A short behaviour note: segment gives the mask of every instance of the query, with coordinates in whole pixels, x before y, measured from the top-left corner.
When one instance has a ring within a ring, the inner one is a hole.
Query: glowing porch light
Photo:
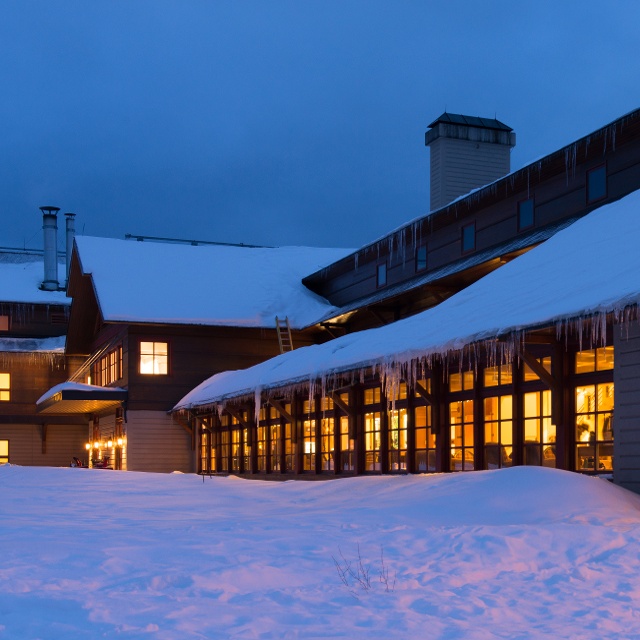
[[[122,438],[118,438],[117,441],[118,446],[122,446],[123,444],[123,440]]]
[[[108,448],[112,448],[113,446],[113,442],[112,440],[108,440],[107,445]]]
[[[91,443],[88,442],[85,444],[85,448],[87,451],[91,449]]]

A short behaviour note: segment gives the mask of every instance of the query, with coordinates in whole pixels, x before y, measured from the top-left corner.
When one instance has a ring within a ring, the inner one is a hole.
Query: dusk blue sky
[[[640,106],[640,1],[549,1],[523,2],[327,0],[318,1],[4,0],[0,6],[0,101],[2,246],[42,246],[40,205],[54,205],[77,214],[77,230],[87,235],[122,237],[127,233],[270,245],[359,246],[428,211],[428,149],[423,145],[426,126],[444,111],[497,118],[515,129],[518,143],[511,156],[514,170]]]

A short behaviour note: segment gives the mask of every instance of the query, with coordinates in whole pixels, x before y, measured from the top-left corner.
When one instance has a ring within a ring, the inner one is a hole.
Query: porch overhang
[[[47,415],[63,415],[100,413],[112,408],[120,407],[127,400],[128,390],[117,387],[101,387],[84,384],[67,382],[53,387],[36,402],[36,413]]]

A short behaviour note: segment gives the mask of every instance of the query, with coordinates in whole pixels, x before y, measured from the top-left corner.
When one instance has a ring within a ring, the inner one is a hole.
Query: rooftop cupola
[[[502,177],[510,172],[510,151],[515,145],[516,136],[512,129],[498,120],[445,113],[430,124],[425,136],[425,145],[430,148],[430,211],[436,210],[474,189],[490,183]]]

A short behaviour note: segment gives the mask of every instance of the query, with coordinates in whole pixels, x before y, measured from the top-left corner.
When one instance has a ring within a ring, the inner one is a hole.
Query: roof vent
[[[42,206],[40,209],[43,215],[44,247],[44,279],[40,288],[47,291],[59,291],[57,255],[57,214],[60,208],[51,206]]]

